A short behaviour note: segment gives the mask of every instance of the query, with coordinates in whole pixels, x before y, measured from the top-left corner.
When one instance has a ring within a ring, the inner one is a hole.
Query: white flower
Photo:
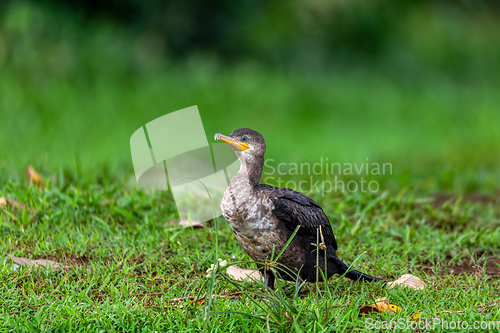
[[[219,267],[224,268],[226,265],[227,267],[227,260],[223,260],[220,258],[218,259],[219,265]]]
[[[218,258],[218,262],[217,267],[215,264],[211,264],[210,269],[209,267],[206,271],[206,277],[208,278],[212,277],[213,274],[216,273],[218,268],[225,268],[223,267],[227,266],[227,260],[223,260],[220,258]]]
[[[211,277],[215,269],[215,265],[213,264],[211,264],[210,269],[209,267],[206,271],[207,274],[206,275],[207,278]]]

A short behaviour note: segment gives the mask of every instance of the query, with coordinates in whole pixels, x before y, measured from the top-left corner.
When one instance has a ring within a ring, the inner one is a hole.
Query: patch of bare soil
[[[439,207],[448,202],[454,203],[461,198],[462,202],[466,202],[474,204],[478,203],[481,204],[486,204],[498,202],[500,198],[498,197],[493,197],[478,193],[468,193],[470,194],[461,195],[437,194],[433,196],[433,206]]]
[[[468,275],[475,274],[482,271],[486,274],[500,278],[500,258],[493,257],[486,260],[486,266],[483,262],[476,266],[471,262],[466,264],[458,265],[453,265],[447,266],[438,270],[438,273],[432,266],[423,266],[422,269],[424,272],[430,275],[437,275],[435,274],[444,275],[457,275],[464,274]]]

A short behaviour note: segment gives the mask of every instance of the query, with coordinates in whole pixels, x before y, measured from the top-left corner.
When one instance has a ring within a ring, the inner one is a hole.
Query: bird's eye
[[[243,136],[241,140],[245,142],[246,141],[249,139],[245,136]]]

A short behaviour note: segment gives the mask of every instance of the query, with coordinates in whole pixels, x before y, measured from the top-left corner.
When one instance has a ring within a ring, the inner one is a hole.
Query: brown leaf
[[[32,261],[29,259],[22,257],[16,257],[11,254],[8,254],[8,258],[9,256],[14,262],[15,263],[19,265],[26,265],[31,266],[33,267],[37,265]]]
[[[8,207],[11,208],[13,213],[16,214],[20,212],[25,210],[26,206],[25,204],[18,201],[13,200],[0,197],[0,208],[4,209],[4,208]]]
[[[359,312],[361,314],[365,314],[374,312],[379,313],[381,313],[387,311],[392,314],[402,311],[403,310],[399,307],[395,305],[391,304],[388,303],[386,298],[384,297],[375,300],[375,303],[369,305],[361,308]]]
[[[202,228],[207,226],[205,222],[194,221],[184,220],[180,220],[178,224],[183,227],[186,228],[190,227],[197,228]]]
[[[388,303],[386,297],[375,299],[375,303],[362,307],[359,311],[359,315],[369,314],[374,313],[379,313],[388,312],[393,315],[404,310],[398,306],[393,304]],[[411,321],[418,321],[421,316],[417,313],[410,316],[409,319]]]
[[[417,277],[410,274],[403,274],[401,277],[394,281],[386,283],[390,287],[388,288],[392,288],[397,285],[398,285],[402,287],[406,287],[417,290],[421,290],[425,288],[426,284],[420,279]]]
[[[252,281],[252,279],[261,280],[262,280],[262,276],[258,270],[243,269],[235,265],[231,265],[233,266],[230,266],[226,269],[226,273],[233,279],[239,281]]]
[[[374,313],[372,312],[380,313],[380,312],[377,307],[372,307],[370,304],[369,306],[365,306],[359,309],[359,315],[367,314]]]
[[[41,176],[38,172],[37,173],[33,167],[29,165],[26,169],[26,172],[28,180],[29,183],[33,183],[35,185],[39,187],[45,187],[45,181],[44,183]]]
[[[11,254],[8,254],[8,258],[9,256],[13,261],[15,263],[19,265],[26,265],[32,267],[40,267],[38,266],[47,267],[51,267],[55,270],[60,270],[61,266],[56,262],[51,260],[43,259],[31,260],[27,258],[23,257],[17,257]]]

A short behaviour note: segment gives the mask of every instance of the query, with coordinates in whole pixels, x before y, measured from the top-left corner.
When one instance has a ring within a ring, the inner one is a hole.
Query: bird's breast
[[[276,227],[278,222],[272,211],[274,207],[272,202],[268,197],[255,195],[241,195],[241,192],[236,193],[230,186],[224,194],[221,204],[221,209],[223,216],[233,230],[236,239],[250,257],[255,260],[260,261],[270,260],[274,244],[278,244],[279,234]]]
[[[249,193],[243,193],[236,191],[230,187],[228,187],[225,192],[220,207],[223,216],[233,229],[238,229],[242,231],[246,230],[261,229],[266,229],[273,228],[276,222],[272,210],[275,208],[272,202],[267,196],[261,196]]]

